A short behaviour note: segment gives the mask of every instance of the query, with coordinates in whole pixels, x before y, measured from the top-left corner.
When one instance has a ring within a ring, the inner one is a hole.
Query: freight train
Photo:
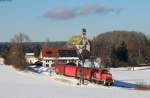
[[[91,82],[96,82],[94,83],[102,84],[106,86],[110,86],[113,85],[113,81],[112,74],[107,70],[109,69],[103,68],[91,68],[78,66],[71,64],[55,64],[55,70],[56,74],[60,74],[71,77],[79,78],[83,78],[85,80],[89,80]]]

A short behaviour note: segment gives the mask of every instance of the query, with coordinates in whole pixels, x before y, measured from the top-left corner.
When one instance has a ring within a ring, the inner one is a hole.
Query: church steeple
[[[87,29],[83,28],[81,33],[81,37],[84,38],[86,37],[86,30]]]

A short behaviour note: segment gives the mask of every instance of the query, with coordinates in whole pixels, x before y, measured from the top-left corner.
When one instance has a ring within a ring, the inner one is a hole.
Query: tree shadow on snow
[[[129,83],[124,81],[118,80],[114,80],[114,86],[116,87],[125,88],[129,88],[127,89],[131,88],[135,88],[137,85],[138,84]]]
[[[140,70],[150,70],[150,68],[140,68],[142,69],[137,69]]]

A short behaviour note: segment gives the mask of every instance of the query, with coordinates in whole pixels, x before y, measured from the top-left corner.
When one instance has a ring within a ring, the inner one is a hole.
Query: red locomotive
[[[77,66],[69,64],[70,65],[66,64],[56,64],[55,66],[55,70],[56,74],[61,74],[67,76],[78,78],[82,78],[81,77],[86,80],[88,80],[92,82],[99,83],[101,83],[106,86],[110,86],[114,84],[113,83],[112,75],[113,74],[109,73],[108,69],[104,68],[90,68]]]

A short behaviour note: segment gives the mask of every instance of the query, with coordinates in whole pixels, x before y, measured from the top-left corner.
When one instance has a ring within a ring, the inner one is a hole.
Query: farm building
[[[35,57],[34,53],[25,53],[25,56],[26,60],[29,64],[33,64],[38,61],[38,58]]]
[[[79,60],[78,55],[76,49],[70,48],[58,49],[60,48],[42,48],[40,52],[40,56],[39,57],[43,63],[44,67],[45,66],[51,67],[54,63],[66,63],[73,62],[77,64]]]

